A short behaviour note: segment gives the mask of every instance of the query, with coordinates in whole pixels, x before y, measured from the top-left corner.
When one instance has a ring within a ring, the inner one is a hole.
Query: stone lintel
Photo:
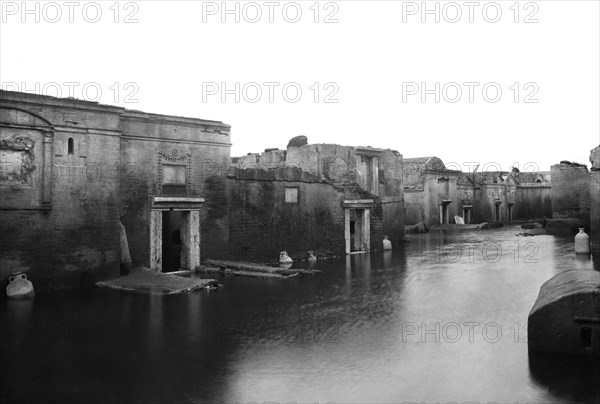
[[[372,199],[357,199],[355,200],[344,200],[343,203],[343,207],[346,208],[357,208],[361,209],[374,207],[376,202]]]
[[[179,197],[159,196],[150,197],[151,201],[150,208],[153,210],[176,210],[181,211],[198,210],[203,206],[201,205],[205,202],[204,198],[192,197]]]
[[[369,147],[360,147],[360,146],[355,148],[355,154],[357,155],[371,157],[379,157],[383,153],[384,149],[373,148]]]

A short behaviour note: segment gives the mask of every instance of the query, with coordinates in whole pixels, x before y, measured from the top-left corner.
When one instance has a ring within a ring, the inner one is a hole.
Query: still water
[[[318,276],[283,281],[245,278],[221,278],[224,289],[181,295],[142,295],[103,289],[62,292],[37,296],[34,301],[4,301],[0,302],[1,338],[0,396],[1,402],[164,403],[245,402],[530,402],[600,402],[600,371],[598,363],[528,354],[526,339],[527,316],[542,283],[557,273],[574,268],[598,270],[598,261],[575,258],[572,240],[541,234],[534,237],[516,237],[522,229],[515,227],[496,230],[416,235],[392,252],[355,255],[335,261],[320,261],[315,266],[324,272]]]

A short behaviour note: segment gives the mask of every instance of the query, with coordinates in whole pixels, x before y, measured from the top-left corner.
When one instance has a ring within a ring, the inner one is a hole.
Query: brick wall
[[[549,220],[552,216],[551,187],[546,185],[530,184],[522,184],[517,187],[515,208],[514,217],[515,220],[527,220],[536,218],[547,217]]]
[[[133,265],[148,265],[148,241],[146,237],[148,231],[149,195],[202,197],[206,200],[201,212],[201,256],[209,255],[226,243],[228,227],[226,213],[226,192],[225,187],[226,173],[223,169],[229,163],[229,146],[207,145],[194,142],[172,141],[164,133],[159,139],[149,138],[133,138],[133,134],[142,129],[147,124],[136,123],[125,125],[121,150],[121,163],[122,167],[121,186],[128,191],[121,193],[122,220],[127,232]],[[160,187],[159,176],[158,151],[168,155],[174,151],[180,156],[189,153],[191,169],[188,192],[183,186],[180,190],[170,187]],[[142,236],[140,237],[129,237],[130,233]],[[184,130],[181,129],[177,131],[179,137]],[[202,133],[198,133],[197,138],[202,139]],[[169,126],[172,134],[172,123]]]
[[[590,197],[590,220],[591,242],[591,248],[593,253],[598,254],[600,253],[600,169],[595,169],[590,172],[590,187],[589,191]]]
[[[31,152],[35,156],[33,178],[29,184],[15,185],[4,177],[0,184],[2,194],[11,196],[2,199],[0,225],[1,236],[0,251],[0,279],[4,287],[10,272],[27,271],[28,277],[33,281],[38,292],[52,290],[90,286],[96,280],[117,276],[119,272],[118,187],[114,169],[119,159],[119,139],[116,126],[120,110],[109,106],[102,114],[96,104],[76,101],[51,99],[47,105],[39,105],[23,102],[24,98],[11,100],[11,94],[2,93],[0,138],[5,139],[15,136],[31,136],[34,141]],[[13,152],[4,141],[0,147],[4,157]],[[2,170],[13,170],[2,157]],[[14,126],[28,127],[26,135],[18,130]]]
[[[230,222],[228,251],[222,251],[221,256],[230,258],[266,262],[276,260],[279,256],[279,252],[285,250],[294,258],[299,256],[304,257],[306,251],[313,250],[329,251],[334,254],[343,254],[345,245],[344,232],[344,213],[342,208],[343,194],[339,193],[329,184],[313,182],[248,180],[244,179],[229,179],[227,183]],[[285,203],[285,187],[298,187],[298,203]]]
[[[2,169],[0,177],[0,282],[5,285],[10,272],[26,271],[38,291],[42,291],[90,286],[97,280],[119,276],[120,261],[119,220],[125,225],[134,265],[148,265],[148,204],[150,196],[182,191],[183,195],[204,197],[206,201],[201,218],[202,254],[220,250],[227,243],[229,227],[226,216],[226,170],[229,164],[230,137],[229,126],[219,122],[151,114],[83,101],[0,91],[0,146]],[[189,155],[189,170],[185,171],[186,184],[176,189],[160,187],[159,152],[168,155]]]
[[[320,254],[344,255],[345,249],[344,222],[344,211],[342,203],[346,196],[341,190],[299,169],[289,167],[276,170],[237,170],[227,182],[229,213],[229,244],[219,254],[219,258],[225,258],[263,262],[277,261],[279,252],[285,250],[295,259],[305,257],[307,251],[313,250]],[[380,202],[371,212],[371,249],[382,249],[383,231],[382,208]],[[285,187],[298,187],[298,203],[285,203]]]
[[[554,219],[565,218],[578,218],[589,224],[590,216],[590,177],[587,168],[579,166],[574,166],[567,164],[558,164],[551,167],[551,175],[552,181],[551,190],[552,210]]]

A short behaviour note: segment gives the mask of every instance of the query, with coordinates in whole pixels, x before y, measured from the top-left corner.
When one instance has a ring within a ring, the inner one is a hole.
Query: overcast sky
[[[232,125],[232,157],[273,147],[285,148],[291,136],[306,135],[311,143],[335,143],[396,149],[406,157],[436,155],[453,168],[474,162],[507,170],[515,164],[522,169],[529,162],[543,171],[563,159],[588,163],[589,151],[600,143],[599,110],[600,9],[598,1],[472,2],[426,2],[431,14],[423,14],[422,2],[380,1],[227,2],[228,15],[222,2],[183,1],[91,2],[28,2],[28,14],[20,2],[2,1],[0,77],[3,89],[28,91],[81,98],[150,112],[218,120]]]

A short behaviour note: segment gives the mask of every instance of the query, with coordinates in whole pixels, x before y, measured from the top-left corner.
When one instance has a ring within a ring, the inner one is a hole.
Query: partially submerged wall
[[[114,107],[101,107],[94,103],[48,97],[45,104],[29,102],[27,96],[39,102],[40,98],[30,94],[23,98],[17,93],[1,92],[0,115],[0,146],[2,173],[0,181],[1,208],[0,279],[5,282],[11,272],[26,271],[38,291],[90,286],[94,280],[117,276],[119,272],[119,203],[117,171],[119,164],[119,116],[123,109]]]
[[[530,350],[552,352],[558,352],[589,355],[600,355],[600,290],[600,272],[592,270],[569,270],[556,275],[541,286],[539,295],[528,317],[528,346]]]
[[[253,153],[232,159],[232,166],[237,169],[251,169],[272,170],[285,167],[299,169],[315,178],[332,184],[341,192],[345,193],[345,199],[376,198],[381,215],[373,217],[371,226],[378,226],[377,220],[381,220],[382,232],[398,244],[404,234],[405,214],[404,209],[403,174],[402,155],[394,150],[365,147],[344,146],[333,144],[305,144],[305,140],[299,144],[291,142],[286,150],[268,149],[263,153]],[[371,237],[372,244],[377,241],[378,237]]]
[[[584,223],[589,224],[590,216],[590,177],[589,172],[586,167],[578,164],[561,163],[551,167],[552,185],[551,194],[553,219],[574,218],[582,220]]]
[[[594,149],[591,150],[590,161],[592,165],[590,173],[590,187],[589,191],[590,201],[590,223],[591,251],[596,254],[600,254],[600,145]]]
[[[552,217],[552,209],[551,186],[546,184],[539,184],[534,183],[530,184],[520,184],[517,188],[516,200],[514,218],[516,220],[526,220],[545,217],[549,219]]]
[[[278,259],[280,251],[286,251],[294,258],[304,258],[308,250],[314,250],[321,254],[343,255],[345,246],[344,231],[344,212],[342,206],[344,195],[332,185],[296,168],[289,167],[272,170],[233,170],[227,181],[230,225],[228,249],[221,252],[220,257],[226,258],[259,262],[270,262]],[[294,190],[288,193],[286,198],[286,189]]]
[[[26,271],[38,291],[73,288],[92,285],[94,281],[118,276],[120,264],[119,220],[126,227],[133,265],[148,265],[148,197],[159,195],[197,196],[206,198],[201,221],[203,254],[217,252],[227,243],[229,226],[227,222],[225,176],[222,168],[229,165],[230,127],[220,122],[144,113],[85,101],[0,91],[0,210],[0,228],[2,239],[0,246],[0,280],[5,282],[11,272]]]

